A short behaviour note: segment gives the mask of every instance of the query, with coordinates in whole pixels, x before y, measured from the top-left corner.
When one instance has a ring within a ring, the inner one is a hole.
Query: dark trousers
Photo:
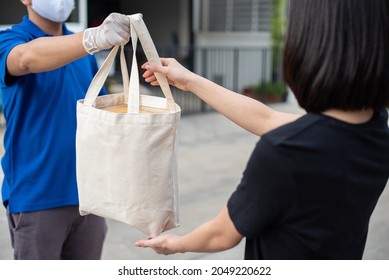
[[[77,206],[72,206],[40,211],[28,212],[13,214],[8,214],[8,220],[14,254],[14,259],[54,260],[66,259],[73,260],[95,260],[101,258],[102,249],[107,230],[106,221],[102,218],[94,215],[80,216],[79,211]]]

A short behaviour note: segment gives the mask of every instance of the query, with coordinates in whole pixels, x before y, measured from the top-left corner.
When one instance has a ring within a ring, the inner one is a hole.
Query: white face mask
[[[67,20],[71,13],[74,8],[74,0],[32,0],[32,8],[36,13],[45,18],[54,22],[63,22]]]

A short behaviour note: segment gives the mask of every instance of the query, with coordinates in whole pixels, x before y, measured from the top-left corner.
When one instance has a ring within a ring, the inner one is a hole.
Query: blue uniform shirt
[[[10,213],[24,212],[48,209],[65,206],[78,205],[78,197],[76,181],[75,154],[76,108],[76,101],[84,98],[90,83],[98,69],[95,58],[89,55],[53,71],[27,75],[15,78],[7,75],[6,64],[7,57],[12,48],[40,37],[48,36],[25,16],[21,23],[7,30],[0,32],[0,86],[2,93],[2,100],[6,122],[6,130],[4,138],[5,153],[1,161],[4,174],[2,189],[3,204],[9,207]],[[72,33],[63,25],[65,36]]]

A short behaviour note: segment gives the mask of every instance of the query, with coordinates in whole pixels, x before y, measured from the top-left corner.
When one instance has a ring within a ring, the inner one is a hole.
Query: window
[[[268,32],[270,28],[271,8],[271,0],[201,0],[201,11],[200,15],[201,29],[204,32]]]
[[[75,8],[72,12],[66,23],[69,29],[74,32],[79,32],[84,30],[87,26],[87,0],[75,0]]]

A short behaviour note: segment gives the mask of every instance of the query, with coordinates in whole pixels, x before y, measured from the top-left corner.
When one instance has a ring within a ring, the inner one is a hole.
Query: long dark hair
[[[300,105],[309,112],[319,112],[333,108],[345,110],[359,110],[367,108],[379,110],[389,106],[389,0],[290,0],[288,20],[288,29],[284,55],[284,79],[294,93]]]

